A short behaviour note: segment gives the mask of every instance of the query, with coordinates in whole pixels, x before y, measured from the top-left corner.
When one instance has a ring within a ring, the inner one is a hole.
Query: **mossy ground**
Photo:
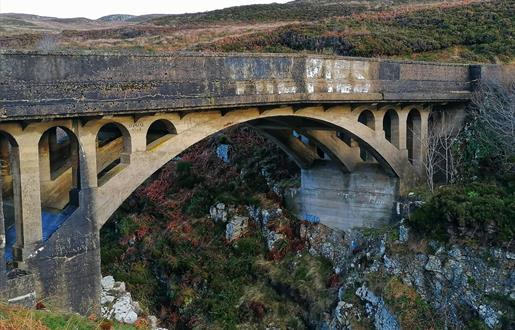
[[[287,212],[267,224],[268,228],[284,235],[271,252],[267,249],[266,242],[258,225],[252,222],[245,235],[234,243],[225,240],[225,224],[215,222],[207,217],[209,207],[218,201],[235,206],[237,214],[246,214],[246,205],[257,205],[271,209],[281,207],[277,196],[271,193],[262,169],[267,168],[277,181],[294,182],[297,171],[283,153],[247,128],[228,131],[196,146],[181,156],[181,161],[171,163],[157,176],[134,195],[102,229],[102,273],[113,275],[117,280],[126,282],[129,291],[167,326],[173,328],[217,329],[258,328],[272,324],[277,327],[301,329],[309,327],[311,321],[320,319],[324,311],[329,311],[336,295],[331,267],[326,261],[309,255],[302,241],[298,240],[298,222],[289,217]],[[231,163],[227,164],[216,157],[216,146],[221,143],[230,144]]]
[[[150,329],[146,323],[139,322],[134,325],[127,325],[104,320],[99,320],[94,317],[88,318],[74,314],[63,313],[56,311],[27,309],[20,307],[0,305],[0,329],[3,330],[91,330],[137,330]]]

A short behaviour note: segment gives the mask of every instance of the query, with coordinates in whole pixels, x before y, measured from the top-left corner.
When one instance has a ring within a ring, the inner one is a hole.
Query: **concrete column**
[[[421,172],[422,174],[425,155],[427,154],[428,140],[429,118],[430,113],[429,109],[425,109],[422,111],[420,111],[421,122],[420,125],[420,153],[418,161],[419,166],[418,166],[417,170]]]
[[[135,125],[129,127],[129,131],[130,137],[126,137],[131,139],[131,141],[130,145],[132,149],[132,152],[139,152],[146,151],[147,147],[146,142],[146,135],[148,130],[150,126],[150,123],[143,125],[142,124],[138,125],[138,123],[133,124]]]
[[[0,174],[3,178],[1,186],[2,192],[9,194],[13,192],[9,189],[12,182],[11,167],[13,166],[11,158],[10,143],[7,138],[0,138]]]
[[[80,176],[81,184],[80,183],[81,189],[95,188],[98,186],[97,177],[97,148],[96,135],[87,132],[78,136],[80,148],[79,149]]]
[[[6,286],[7,276],[6,270],[5,253],[6,242],[5,227],[5,220],[3,210],[3,200],[2,189],[0,189],[0,291],[4,290]],[[0,174],[0,188],[3,184],[3,179]]]
[[[404,154],[407,156],[408,152],[407,147],[407,119],[409,111],[408,109],[403,109],[397,112],[399,119],[398,133],[399,135],[398,139],[399,143],[399,150]]]
[[[45,133],[41,138],[38,145],[39,147],[39,161],[40,177],[42,182],[46,182],[51,181],[51,176],[50,153],[50,134]]]
[[[375,122],[374,124],[376,135],[381,138],[385,138],[385,134],[384,130],[383,123],[384,116],[386,111],[382,110],[376,110],[378,111],[374,111],[374,116]]]
[[[35,133],[22,134],[18,137],[19,149],[19,173],[13,174],[19,177],[20,187],[19,193],[21,198],[15,201],[15,210],[19,210],[21,214],[21,221],[17,221],[17,226],[16,231],[17,237],[14,251],[16,260],[24,260],[27,256],[33,252],[34,246],[42,240],[41,202],[40,187],[39,150],[38,146],[39,134]]]

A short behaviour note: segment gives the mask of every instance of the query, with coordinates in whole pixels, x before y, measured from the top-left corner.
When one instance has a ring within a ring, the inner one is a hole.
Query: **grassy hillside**
[[[32,310],[14,306],[0,305],[0,329],[5,330],[58,330],[62,329],[79,330],[135,330],[137,329],[142,330],[149,329],[149,326],[144,324],[132,325],[121,324],[103,320],[98,320],[94,317],[87,318],[74,314],[70,314],[57,312],[53,312],[48,310]]]
[[[369,13],[342,19],[337,18],[314,24],[282,27],[270,33],[258,33],[251,36],[230,38],[198,46],[197,49],[222,51],[309,52],[368,57],[394,57],[436,60],[440,59],[487,62],[503,61],[511,62],[515,53],[515,12],[513,3],[508,1],[496,1],[491,3],[481,3],[464,6],[443,6],[420,10],[407,9],[403,11],[391,10],[378,13]]]
[[[300,52],[372,57],[387,57],[409,59],[460,62],[513,62],[515,51],[515,6],[512,1],[501,0],[483,1],[477,0],[455,1],[337,1],[333,0],[321,1],[300,0],[282,4],[254,5],[228,8],[202,13],[175,15],[152,15],[131,17],[124,15],[113,15],[96,20],[74,19],[67,20],[8,14],[0,15],[0,48],[55,50],[115,50],[151,52],[164,51],[273,52]]]

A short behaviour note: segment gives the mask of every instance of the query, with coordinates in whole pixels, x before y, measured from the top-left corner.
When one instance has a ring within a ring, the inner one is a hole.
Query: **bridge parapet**
[[[0,109],[2,114],[0,121],[49,117],[71,117],[144,112],[179,111],[187,110],[286,104],[380,102],[440,102],[467,101],[470,96],[470,67],[466,65],[427,63],[311,55],[279,54],[204,54],[200,53],[151,55],[95,54],[81,55],[63,54],[12,53],[4,52],[0,54]]]

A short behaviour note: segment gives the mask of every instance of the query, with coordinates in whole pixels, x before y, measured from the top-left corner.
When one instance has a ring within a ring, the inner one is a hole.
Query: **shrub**
[[[494,245],[507,245],[513,237],[515,226],[515,196],[495,185],[482,183],[473,183],[466,185],[457,185],[442,187],[423,205],[412,214],[408,220],[408,224],[417,232],[438,240],[447,240],[451,238],[477,240],[483,243],[490,243]]]

